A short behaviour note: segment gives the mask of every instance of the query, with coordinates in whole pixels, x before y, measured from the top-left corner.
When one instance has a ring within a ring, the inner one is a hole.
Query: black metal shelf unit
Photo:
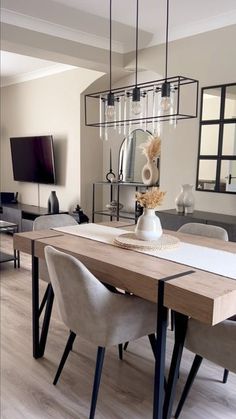
[[[127,219],[134,220],[136,224],[139,214],[137,207],[137,202],[135,202],[135,206],[133,212],[124,211],[119,209],[120,197],[120,189],[126,187],[131,187],[135,188],[135,192],[140,191],[146,191],[149,187],[142,183],[128,182],[117,182],[100,181],[93,183],[93,189],[92,212],[92,222],[95,222],[95,215],[101,215],[110,217],[110,221],[114,221],[114,220],[118,221],[121,219]],[[108,186],[110,189],[110,202],[114,200],[118,201],[117,202],[117,207],[115,212],[103,209],[99,210],[96,210],[96,188],[98,185],[103,186]]]

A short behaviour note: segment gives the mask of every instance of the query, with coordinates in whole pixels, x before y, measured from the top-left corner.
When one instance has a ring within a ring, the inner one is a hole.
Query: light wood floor
[[[54,388],[52,381],[67,338],[68,332],[58,319],[54,308],[45,355],[41,360],[33,360],[31,352],[31,291],[30,256],[21,254],[21,270],[14,269],[12,261],[1,265],[1,400],[1,419],[86,419],[88,416],[96,350],[93,346],[78,338],[75,340],[74,350],[70,355],[58,385]],[[130,344],[123,361],[119,361],[116,348],[107,351],[97,408],[97,419],[143,419],[152,418],[153,358],[147,338],[144,338]],[[235,374],[230,374],[228,383],[224,386],[221,382],[223,369],[205,361],[199,373],[182,414],[182,419],[236,419],[236,378]],[[189,370],[193,355],[185,350],[178,387],[178,398]],[[12,238],[1,234],[1,244],[5,249],[12,249]],[[170,331],[168,337],[168,368],[173,340]],[[40,290],[44,289],[43,282]]]

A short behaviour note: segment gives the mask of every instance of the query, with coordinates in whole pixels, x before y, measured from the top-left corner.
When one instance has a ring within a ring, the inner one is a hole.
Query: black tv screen
[[[13,172],[14,180],[16,181],[31,182],[47,184],[55,184],[56,181],[55,174],[54,153],[53,148],[53,139],[51,135],[46,136],[18,137],[10,138]]]

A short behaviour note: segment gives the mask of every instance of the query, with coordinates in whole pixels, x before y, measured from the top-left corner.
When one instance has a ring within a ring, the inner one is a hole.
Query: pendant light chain
[[[169,0],[167,0],[166,18],[166,42],[165,65],[165,79],[167,79],[168,69],[168,52],[169,34]]]
[[[110,0],[110,49],[109,53],[110,69],[110,91],[111,93],[112,79],[112,0]]]
[[[137,85],[137,80],[138,64],[138,30],[139,14],[139,0],[137,0],[136,15],[136,54],[135,58],[136,62],[135,69],[135,85]]]

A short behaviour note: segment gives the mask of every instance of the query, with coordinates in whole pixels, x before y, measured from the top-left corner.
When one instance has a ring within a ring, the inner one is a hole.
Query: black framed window
[[[197,170],[196,190],[227,193],[236,193],[236,83],[232,83],[221,85],[201,88],[201,104],[199,134],[198,163]]]

